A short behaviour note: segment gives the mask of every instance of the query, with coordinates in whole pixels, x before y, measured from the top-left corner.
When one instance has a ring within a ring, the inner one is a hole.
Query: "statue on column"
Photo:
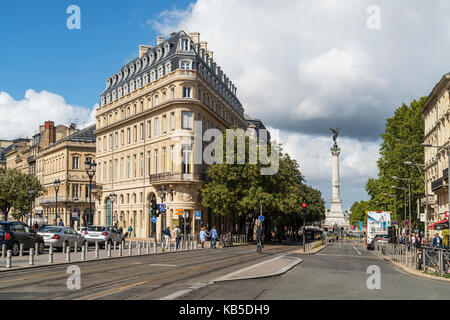
[[[340,129],[340,128],[335,129],[331,128],[330,127],[331,132],[335,135],[333,137],[334,145],[337,149],[337,139],[339,135]]]

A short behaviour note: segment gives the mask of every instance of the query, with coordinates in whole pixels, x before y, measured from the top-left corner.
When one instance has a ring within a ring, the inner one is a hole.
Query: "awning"
[[[443,220],[439,222],[437,222],[433,224],[428,227],[429,230],[434,230],[438,225],[444,227],[448,228],[448,220],[446,219],[444,220]]]

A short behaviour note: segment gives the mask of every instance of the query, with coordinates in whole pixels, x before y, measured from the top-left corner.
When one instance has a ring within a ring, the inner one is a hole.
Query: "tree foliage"
[[[417,210],[416,200],[424,196],[424,178],[422,174],[422,168],[404,164],[408,161],[418,164],[424,164],[424,150],[421,145],[424,140],[424,122],[421,110],[427,97],[422,97],[421,99],[412,101],[409,105],[404,104],[398,108],[392,118],[387,119],[384,133],[381,136],[383,140],[380,149],[380,157],[377,163],[378,169],[378,177],[369,179],[366,185],[366,190],[371,198],[369,202],[361,201],[354,204],[352,208],[352,213],[351,222],[359,221],[360,220],[363,209],[374,210],[376,205],[383,210],[386,202],[388,210],[394,212],[394,204],[396,204],[397,214],[397,219],[409,219],[408,208],[406,217],[404,217],[404,190],[394,189],[392,186],[403,188],[408,192],[408,181],[395,180],[391,177],[407,178],[411,180],[411,205],[412,227],[416,225]]]
[[[210,181],[202,190],[202,205],[211,208],[216,214],[231,217],[233,223],[238,223],[242,231],[245,222],[253,223],[258,217],[262,206],[267,225],[271,224],[280,228],[285,225],[297,227],[301,225],[301,202],[306,201],[309,205],[306,221],[321,221],[324,217],[325,205],[320,192],[304,184],[304,178],[299,169],[298,163],[287,154],[283,154],[282,150],[275,149],[268,145],[269,152],[279,152],[279,168],[277,173],[273,175],[261,175],[261,169],[265,166],[258,160],[256,164],[249,164],[249,148],[250,138],[246,136],[245,151],[245,164],[226,164],[224,151],[223,164],[211,164],[207,171]],[[237,158],[237,143],[235,143],[235,161]],[[226,137],[224,133],[223,137],[226,147]],[[262,146],[258,145],[257,150]]]
[[[8,219],[10,212],[15,219],[20,219],[27,213],[31,211],[30,196],[28,192],[28,188],[33,188],[35,192],[33,198],[33,200],[40,196],[43,192],[43,188],[36,177],[23,174],[18,169],[8,169],[0,168],[0,210],[6,214],[6,219]]]

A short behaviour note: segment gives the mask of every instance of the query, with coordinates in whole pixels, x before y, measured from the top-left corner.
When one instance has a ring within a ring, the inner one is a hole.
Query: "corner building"
[[[94,223],[103,224],[117,224],[126,230],[131,225],[134,230],[132,236],[143,238],[156,236],[159,240],[162,229],[170,226],[172,231],[179,224],[183,231],[184,218],[176,214],[187,212],[186,231],[193,235],[199,231],[201,221],[208,227],[217,225],[219,232],[230,228],[229,223],[201,205],[201,189],[207,180],[205,164],[194,164],[194,121],[201,121],[203,130],[216,128],[222,131],[231,127],[246,129],[247,125],[244,116],[244,110],[236,95],[237,89],[213,59],[213,52],[207,50],[207,42],[200,42],[200,34],[180,31],[167,38],[157,37],[157,46],[139,45],[139,57],[121,68],[118,73],[107,79],[107,87],[101,96],[101,103],[96,112],[97,174],[97,201]],[[157,191],[159,187],[165,187],[167,191],[165,200],[166,212],[153,224],[150,212],[152,199],[160,205],[161,201]],[[201,211],[201,219],[195,219],[195,211]]]

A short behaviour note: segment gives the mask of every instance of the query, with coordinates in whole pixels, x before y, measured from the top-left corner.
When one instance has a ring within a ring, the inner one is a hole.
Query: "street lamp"
[[[396,176],[393,176],[392,179],[396,180],[407,181],[408,183],[409,201],[409,220],[408,229],[407,229],[409,234],[410,233],[411,219],[411,179],[409,178],[400,178]]]
[[[158,194],[161,199],[161,204],[164,204],[164,202],[166,195],[167,191],[166,187],[162,186],[164,187],[159,187],[157,190]],[[161,219],[161,237],[163,233],[163,214],[162,216],[160,211]],[[186,238],[186,218],[185,216],[184,231],[184,235]]]
[[[85,221],[85,227],[89,225],[90,220],[92,213],[92,203],[91,199],[92,193],[92,180],[95,175],[96,169],[97,164],[94,162],[89,158],[87,158],[85,162],[85,166],[86,172],[89,178],[89,215],[87,219],[89,221]]]
[[[404,219],[406,219],[406,192],[407,190],[408,189],[399,187],[393,186],[390,187],[394,189],[403,190],[404,192]],[[396,214],[395,216],[395,220],[397,221]],[[398,227],[397,225],[396,228]]]
[[[448,167],[447,178],[448,200],[447,198],[448,209],[448,213],[449,231],[450,229],[450,171],[450,146],[434,146],[430,144],[429,144],[424,143],[420,145],[425,148],[426,147],[434,147],[440,149],[446,149],[447,151]],[[449,244],[450,242],[450,232],[449,234]]]
[[[427,234],[428,214],[428,189],[427,176],[427,172],[428,171],[424,170],[424,174],[422,174],[422,170],[419,168],[421,167],[425,168],[427,166],[424,164],[418,164],[414,162],[410,161],[407,161],[403,164],[410,165],[415,165],[419,171],[423,179],[424,179],[425,189],[426,204],[425,211],[425,222],[424,220],[425,226],[425,239],[427,238]],[[420,231],[420,212],[418,212],[419,219],[418,220],[418,229],[420,241],[420,245],[422,243],[422,239]]]
[[[55,193],[56,193],[55,216],[56,218],[55,219],[57,223],[58,213],[58,194],[60,186],[60,182],[61,183],[59,179],[57,179],[54,181]]]
[[[30,201],[30,227],[32,227],[33,226],[32,221],[32,216],[33,212],[32,203],[34,195],[34,190],[33,188],[29,188],[28,190]]]
[[[111,211],[113,219],[113,223],[115,221],[114,210],[113,208],[114,204],[114,203],[117,199],[117,196],[114,192],[110,194],[109,197],[111,201]]]

